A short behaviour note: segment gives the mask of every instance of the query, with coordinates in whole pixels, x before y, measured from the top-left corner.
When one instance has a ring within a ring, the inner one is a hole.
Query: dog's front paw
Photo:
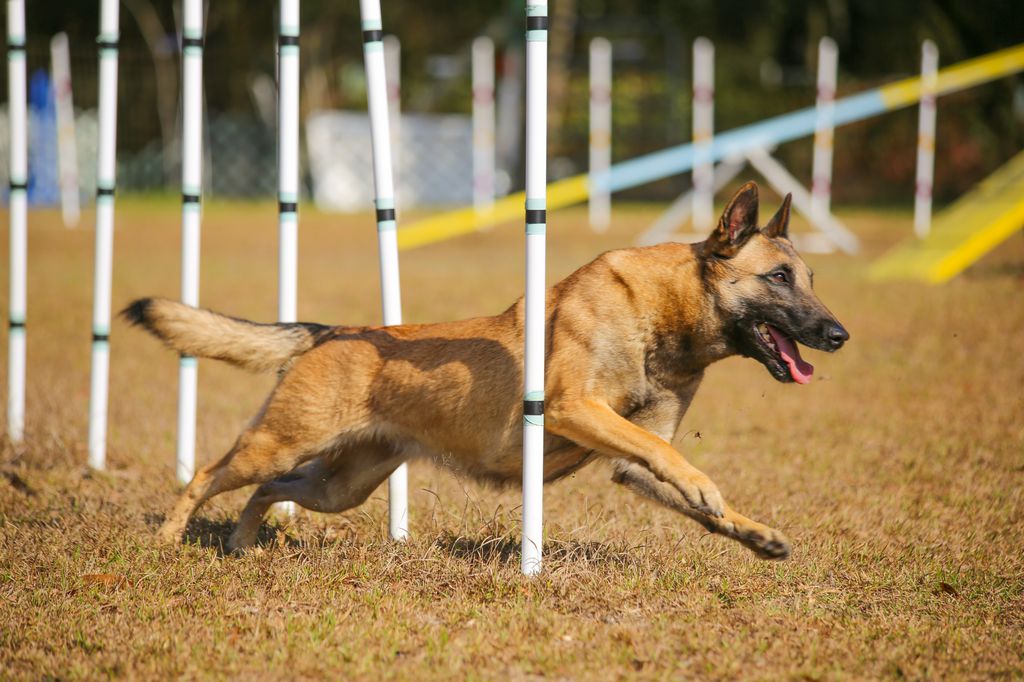
[[[688,504],[696,510],[703,514],[717,518],[723,518],[725,506],[723,498],[717,486],[705,474],[697,473],[682,481],[678,487]]]

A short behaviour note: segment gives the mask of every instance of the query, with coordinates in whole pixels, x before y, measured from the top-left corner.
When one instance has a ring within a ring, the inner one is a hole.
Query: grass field
[[[118,322],[112,331],[109,471],[85,470],[93,232],[64,230],[55,211],[30,214],[28,433],[23,451],[4,445],[0,483],[0,679],[166,678],[499,679],[713,679],[1018,678],[1024,676],[1024,241],[1017,236],[960,278],[939,289],[911,283],[873,284],[863,276],[868,261],[910,231],[910,214],[847,210],[839,214],[864,240],[867,257],[809,256],[821,296],[850,330],[853,339],[838,355],[805,354],[818,368],[810,386],[778,385],[753,360],[733,359],[712,367],[686,421],[688,432],[676,446],[715,480],[736,509],[784,531],[795,544],[791,560],[773,564],[617,487],[599,464],[546,489],[546,563],[542,577],[527,580],[518,574],[518,492],[489,490],[421,463],[411,468],[411,540],[402,546],[388,542],[385,490],[355,511],[333,517],[308,513],[265,525],[261,547],[239,558],[220,550],[249,491],[219,497],[198,513],[183,547],[156,547],[151,536],[179,490],[173,478],[177,359],[151,338]],[[406,321],[434,321],[502,311],[523,289],[522,229],[508,226],[402,255],[402,282]],[[320,321],[374,324],[379,318],[375,234],[370,217],[330,217],[309,209],[301,214],[300,318]],[[204,212],[201,298],[205,306],[268,321],[276,314],[276,217],[272,205],[210,203]],[[115,307],[141,295],[178,296],[179,210],[175,201],[118,200],[114,287]],[[200,366],[199,450],[201,462],[224,452],[274,381],[204,360]],[[625,245],[657,215],[655,209],[625,208],[608,235],[591,235],[581,209],[552,214],[548,269],[553,282],[608,248]]]

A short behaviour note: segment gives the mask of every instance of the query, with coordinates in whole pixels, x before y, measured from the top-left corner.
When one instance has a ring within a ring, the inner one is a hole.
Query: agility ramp
[[[923,241],[913,237],[891,250],[875,263],[868,273],[872,279],[917,279],[936,284],[946,282],[964,270],[1024,226],[1024,150],[949,207],[936,216],[930,234]]]
[[[637,186],[691,170],[694,164],[694,144],[688,143],[615,164],[605,173],[591,175],[583,174],[557,181],[548,186],[547,210],[554,210],[586,201],[592,188],[596,191],[613,192]],[[399,230],[397,237],[400,250],[410,249],[467,234],[521,217],[526,194],[520,192],[496,201],[490,211],[479,213],[471,207],[426,218]],[[812,106],[715,135],[709,152],[712,163],[811,135],[816,129],[816,109]],[[833,117],[835,128],[914,104],[921,98],[922,86],[920,77],[912,77],[882,87],[836,100]],[[1024,70],[1024,44],[949,66],[938,73],[935,96],[948,94]]]

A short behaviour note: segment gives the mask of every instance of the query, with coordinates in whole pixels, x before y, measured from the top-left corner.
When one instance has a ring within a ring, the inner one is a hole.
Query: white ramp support
[[[102,0],[98,40],[99,78],[96,213],[95,251],[92,332],[92,340],[88,446],[90,467],[100,470],[105,469],[108,408],[109,371],[109,337],[111,317],[111,295],[116,161],[119,18],[119,0]],[[74,191],[77,197],[77,179]]]
[[[52,84],[54,93],[57,127],[57,144],[62,214],[65,227],[72,228],[77,226],[80,218],[80,200],[79,196],[76,140],[68,37],[66,33],[61,32],[52,37],[50,46],[51,56]]]
[[[821,223],[829,218],[830,211],[833,158],[834,120],[834,105],[837,82],[838,51],[835,41],[828,37],[823,37],[819,42],[816,104],[815,108],[816,118],[814,141],[812,173],[811,218],[814,223]]]
[[[7,434],[11,442],[17,444],[24,440],[25,401],[27,249],[27,109],[24,0],[8,0],[7,7],[9,154],[9,218],[10,240],[9,297]]]
[[[589,75],[590,79],[589,106],[589,172],[592,178],[607,173],[611,164],[612,101],[611,97],[612,79],[612,49],[610,41],[602,37],[592,39],[589,48]],[[590,228],[597,232],[606,232],[610,226],[611,216],[611,196],[607,188],[591,187],[588,207]]]
[[[694,156],[693,181],[693,227],[696,232],[710,231],[714,221],[713,192],[713,163],[710,157],[714,127],[714,46],[708,38],[699,37],[693,43],[693,130]]]
[[[372,147],[376,216],[378,235],[383,321],[385,326],[399,325],[402,321],[395,202],[389,129],[388,98],[385,68],[380,0],[360,0],[360,5]],[[408,537],[408,467],[402,463],[389,478],[389,532],[392,539],[402,541]]]
[[[548,8],[546,0],[526,0],[526,204],[525,208],[526,244],[525,339],[524,365],[523,484],[521,569],[527,577],[539,574],[542,564],[543,514],[544,418],[544,386],[546,295],[545,269],[546,229],[547,97]]]
[[[919,124],[915,194],[914,227],[915,233],[920,239],[925,237],[930,233],[932,207],[936,121],[936,92],[939,55],[935,43],[927,39],[922,46],[922,91],[919,108]]]
[[[692,189],[679,196],[650,227],[635,240],[637,245],[653,245],[674,238],[687,242],[693,242],[705,240],[710,232],[675,235],[676,230],[690,218],[694,201]],[[714,167],[712,191],[716,194],[738,175],[746,165],[746,157],[734,157],[726,160]]]
[[[297,321],[298,216],[299,184],[299,50],[300,0],[280,0],[278,47],[278,187],[279,237],[279,282],[278,321],[286,323]],[[295,514],[295,504],[289,501],[281,505],[286,514]]]
[[[202,175],[202,123],[203,11],[202,0],[184,0],[182,44],[183,82],[182,107],[183,111],[182,156],[182,268],[181,301],[189,305],[198,306]],[[195,472],[196,408],[197,400],[197,358],[184,355],[180,357],[177,450],[177,462],[176,471],[179,482],[186,483],[191,480]]]
[[[473,202],[475,210],[479,213],[488,213],[494,204],[495,190],[496,139],[495,134],[495,61],[493,40],[485,35],[474,39],[471,49],[473,169]]]
[[[747,153],[748,160],[753,168],[781,195],[792,194],[792,203],[794,208],[810,220],[830,242],[851,256],[859,251],[859,243],[855,235],[849,231],[830,213],[821,221],[813,221],[811,214],[811,197],[807,190],[773,157],[765,150],[755,150]],[[816,251],[827,250],[830,246],[826,240],[805,237],[802,247],[807,251]],[[795,241],[799,241],[800,235],[793,235]]]

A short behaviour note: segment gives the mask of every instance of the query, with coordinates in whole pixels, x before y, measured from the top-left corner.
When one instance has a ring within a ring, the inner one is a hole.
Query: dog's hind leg
[[[627,487],[639,494],[662,504],[695,520],[711,532],[732,538],[752,550],[759,558],[784,560],[790,555],[790,543],[782,533],[739,514],[726,504],[721,518],[708,515],[695,510],[692,506],[674,486],[660,480],[648,469],[641,465],[624,460],[618,460],[615,464],[614,481]]]
[[[261,485],[247,503],[228,542],[229,551],[240,550],[255,543],[262,519],[271,505],[278,502],[293,501],[305,508],[316,512],[331,513],[344,511],[362,504],[377,487],[404,461],[406,457],[387,444],[357,444],[332,453],[322,455],[293,471]]]
[[[305,458],[310,450],[293,444],[285,445],[277,436],[265,429],[254,427],[243,433],[228,453],[219,460],[200,469],[188,485],[164,523],[158,532],[158,539],[165,542],[175,542],[179,540],[191,516],[208,499],[218,494],[255,483],[260,483],[291,470]]]

